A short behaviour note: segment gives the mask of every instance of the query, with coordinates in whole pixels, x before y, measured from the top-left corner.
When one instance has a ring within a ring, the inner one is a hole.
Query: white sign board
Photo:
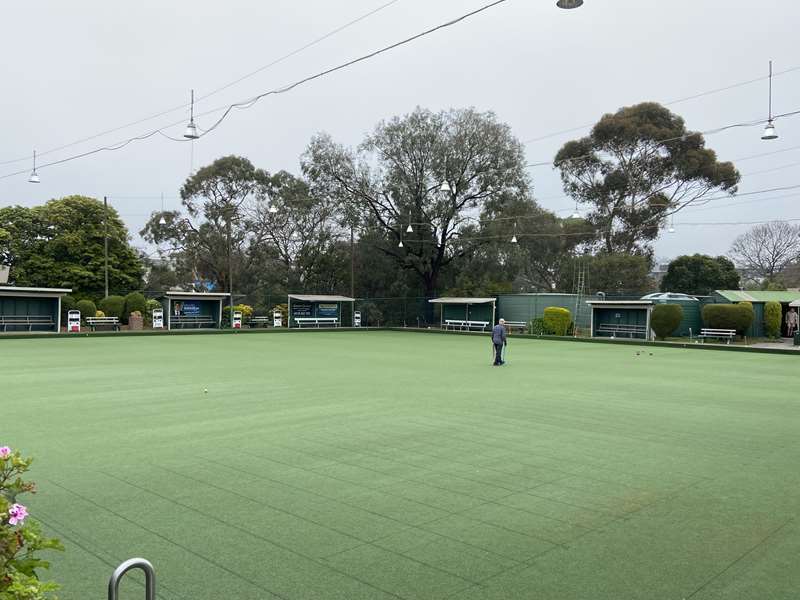
[[[67,317],[67,331],[71,333],[75,332],[76,333],[80,332],[81,324],[81,314],[79,310],[69,310]]]
[[[233,314],[232,327],[235,329],[241,329],[242,325],[242,312],[240,311],[234,311]]]
[[[359,311],[355,311],[353,317],[353,326],[356,327],[361,327],[361,312]]]
[[[164,313],[163,309],[154,309],[152,313],[152,329],[164,329]]]
[[[281,311],[275,310],[273,313],[273,326],[278,328],[282,326],[282,315]]]

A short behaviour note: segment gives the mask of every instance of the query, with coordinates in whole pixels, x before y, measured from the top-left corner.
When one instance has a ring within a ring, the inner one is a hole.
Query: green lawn
[[[795,599],[800,589],[800,360],[794,356],[657,348],[637,356],[633,346],[510,339],[508,366],[491,368],[489,341],[482,337],[367,331],[275,334],[0,340],[3,370],[0,441],[37,457],[32,473],[41,491],[30,502],[31,513],[67,545],[50,575],[63,583],[62,600],[100,599],[113,566],[134,555],[149,558],[157,569],[160,598],[193,600],[334,599],[676,599]],[[130,580],[124,598],[142,598],[142,586]]]

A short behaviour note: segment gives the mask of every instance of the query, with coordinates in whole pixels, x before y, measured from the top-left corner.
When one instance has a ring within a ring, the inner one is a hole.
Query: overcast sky
[[[0,108],[0,163],[26,157],[23,161],[0,165],[0,176],[22,169],[27,173],[0,180],[0,205],[35,205],[70,193],[110,198],[141,245],[137,233],[164,193],[166,209],[178,207],[177,191],[190,170],[228,154],[244,155],[268,171],[299,171],[299,158],[312,135],[324,129],[341,142],[354,146],[381,119],[408,112],[418,105],[434,110],[470,106],[495,112],[522,141],[549,136],[526,144],[528,162],[550,161],[562,143],[589,130],[550,135],[595,122],[603,113],[646,100],[666,102],[766,76],[770,58],[777,73],[800,66],[797,41],[800,3],[771,0],[588,0],[581,9],[559,10],[553,0],[509,0],[469,20],[367,62],[234,113],[218,130],[193,144],[172,142],[160,136],[40,171],[41,185],[26,183],[33,149],[44,152],[187,103],[190,87],[200,97],[295,50],[382,5],[390,0],[225,0],[141,0],[137,3],[40,0],[5,4],[3,21]],[[446,21],[484,4],[482,0],[397,0],[376,13],[292,57],[196,104],[198,114],[291,82]],[[655,246],[659,258],[690,252],[726,253],[734,237],[748,227],[688,224],[800,218],[799,189],[724,200],[683,212],[675,218],[675,234],[664,233]],[[743,128],[707,136],[707,143],[724,160],[734,160],[743,176],[740,193],[800,184],[800,118],[778,120],[779,140],[761,141],[762,127]],[[767,81],[761,81],[669,106],[699,131],[767,117]],[[188,118],[188,109],[183,109],[41,157],[41,164],[116,142]],[[564,216],[573,210],[551,166],[530,169],[538,202]],[[774,78],[774,113],[800,110],[800,69]],[[210,125],[214,115],[197,117],[201,127]],[[169,131],[180,138],[185,123]]]

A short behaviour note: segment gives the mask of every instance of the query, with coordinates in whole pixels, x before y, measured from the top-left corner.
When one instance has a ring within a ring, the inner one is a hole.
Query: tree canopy
[[[719,162],[714,151],[705,147],[705,141],[701,133],[687,131],[683,119],[657,103],[645,102],[604,115],[586,137],[568,142],[557,153],[553,165],[559,169],[565,192],[589,210],[586,218],[597,232],[597,243],[605,252],[650,253],[650,245],[671,215],[689,205],[701,202],[715,192],[734,194],[740,175],[731,162]]]
[[[714,257],[706,255],[696,254],[678,257],[669,263],[667,272],[660,284],[660,291],[665,292],[683,293],[693,295],[707,295],[717,289],[739,289],[740,278],[733,262],[723,256]]]
[[[501,195],[526,195],[528,188],[523,148],[508,126],[497,121],[494,113],[483,113],[470,109],[444,111],[437,113],[419,108],[410,114],[380,123],[355,151],[335,143],[328,135],[320,135],[313,140],[303,158],[303,169],[311,184],[313,194],[337,199],[350,220],[363,228],[373,228],[382,234],[373,238],[376,249],[419,278],[425,295],[433,295],[438,288],[443,270],[455,261],[469,255],[482,241],[477,239],[475,218],[488,201]]]
[[[103,202],[85,196],[69,196],[51,200],[43,205],[30,208],[19,206],[0,208],[0,260],[11,267],[10,280],[20,286],[63,287],[72,288],[74,297],[98,299],[104,296],[105,263],[104,259],[105,213]],[[136,251],[130,246],[128,230],[113,207],[108,207],[109,293],[125,293],[141,289],[143,269],[142,263]]]

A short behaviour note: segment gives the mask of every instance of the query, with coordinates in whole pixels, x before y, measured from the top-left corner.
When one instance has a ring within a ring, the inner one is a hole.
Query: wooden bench
[[[484,332],[490,323],[487,321],[457,320],[447,319],[449,320],[445,320],[445,330],[449,330],[451,328],[461,330],[468,330],[479,329]]]
[[[702,328],[698,337],[704,342],[706,338],[722,339],[726,339],[726,344],[730,344],[730,341],[736,337],[736,330],[730,329],[724,329]]]
[[[528,323],[520,321],[512,321],[506,320],[505,323],[506,328],[510,331],[513,329],[518,329],[520,333],[525,333],[528,327]]]
[[[87,325],[89,325],[92,331],[95,331],[98,326],[110,326],[114,331],[119,331],[120,327],[119,318],[111,316],[112,317],[86,317],[85,321]]]
[[[295,317],[294,320],[297,324],[298,328],[302,328],[302,324],[315,325],[319,327],[322,325],[329,325],[335,327],[339,327],[339,319],[335,317]]]
[[[637,337],[647,338],[647,327],[643,325],[613,324],[602,324],[597,327],[597,332],[603,334],[608,334],[613,338],[621,336],[626,336],[630,338]]]
[[[43,326],[54,327],[55,325],[52,316],[46,315],[0,315],[0,325],[3,329],[3,332],[7,332],[7,327],[27,327],[28,332],[32,331],[32,326]]]
[[[193,326],[197,328],[204,326],[212,327],[216,325],[215,321],[211,316],[193,315],[172,315],[170,321],[170,327],[176,326],[180,328],[184,328],[187,326]]]
[[[247,322],[248,327],[252,328],[261,326],[266,327],[272,322],[272,317],[266,316],[252,316]]]

